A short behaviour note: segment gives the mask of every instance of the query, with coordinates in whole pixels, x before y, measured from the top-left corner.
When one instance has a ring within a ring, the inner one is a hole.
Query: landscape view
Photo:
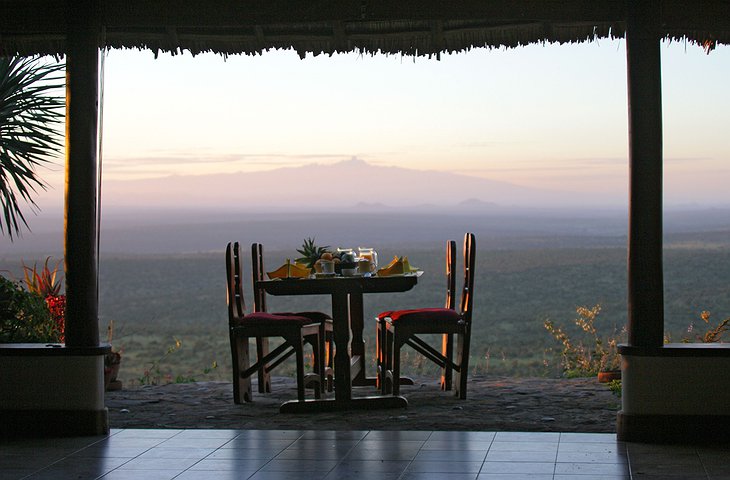
[[[596,324],[603,336],[619,336],[626,321],[626,212],[621,209],[539,208],[495,203],[487,192],[494,186],[487,181],[442,174],[442,191],[458,199],[460,182],[473,182],[465,195],[479,195],[484,199],[465,197],[461,202],[439,199],[439,207],[424,205],[400,206],[376,190],[373,203],[356,196],[327,212],[326,205],[346,197],[339,191],[331,192],[318,210],[289,212],[212,209],[182,210],[128,210],[124,215],[111,209],[103,221],[100,262],[100,329],[114,323],[113,346],[124,352],[120,378],[129,384],[209,379],[229,380],[230,369],[223,253],[227,241],[240,241],[246,249],[253,241],[264,244],[267,270],[271,271],[289,259],[294,259],[304,239],[313,236],[321,247],[375,247],[383,264],[396,255],[408,255],[411,263],[425,271],[416,288],[404,294],[366,296],[365,317],[371,320],[381,310],[443,305],[445,293],[444,259],[446,239],[455,239],[459,245],[466,230],[477,234],[477,271],[471,371],[486,374],[520,376],[561,376],[560,347],[542,325],[549,319],[580,339],[575,322],[577,306],[603,308]],[[711,311],[713,322],[730,315],[730,210],[721,208],[673,208],[665,213],[665,279],[666,331],[672,339],[693,338],[703,328],[700,312]],[[21,263],[42,262],[48,255],[60,260],[60,230],[42,227],[14,243],[4,243],[0,258],[0,268],[21,276]],[[329,297],[269,297],[269,310],[330,310]],[[430,172],[392,168],[387,172],[396,183],[406,176],[418,184],[428,184]],[[373,177],[379,170],[350,158],[330,169],[353,169]],[[433,372],[432,365],[411,358],[405,362],[408,372]],[[373,359],[375,325],[366,322],[366,345]],[[519,199],[508,184],[499,184],[501,197]],[[244,191],[238,204],[250,203],[246,195],[263,195]],[[165,355],[178,340],[182,343],[176,351]],[[165,181],[149,185],[164,190]],[[245,256],[247,279],[251,261]],[[135,197],[146,194],[141,186]],[[246,183],[246,173],[236,178]],[[692,324],[696,332],[686,332]],[[208,371],[215,361],[218,368]],[[303,168],[316,171],[316,165]]]
[[[548,319],[578,338],[576,307],[601,305],[597,326],[603,336],[619,335],[627,319],[626,267],[628,178],[625,49],[622,40],[568,46],[536,45],[511,50],[479,51],[442,56],[441,61],[348,55],[300,58],[293,52],[275,51],[259,57],[171,56],[115,51],[107,54],[103,106],[100,254],[100,330],[113,323],[113,347],[124,352],[120,377],[126,384],[230,378],[223,252],[227,241],[262,242],[268,271],[295,257],[305,238],[314,237],[322,247],[375,247],[383,264],[401,254],[425,272],[412,292],[365,298],[365,319],[393,308],[442,305],[445,297],[444,250],[447,239],[461,240],[467,230],[477,235],[477,268],[471,371],[489,375],[561,376],[560,346],[543,326]],[[665,120],[665,328],[671,340],[692,339],[704,328],[701,313],[708,310],[714,323],[730,315],[730,199],[727,188],[729,151],[723,128],[730,99],[724,83],[730,52],[722,46],[710,54],[668,43],[663,48]],[[50,189],[37,192],[38,213],[27,213],[30,229],[13,241],[0,239],[0,270],[21,279],[23,265],[63,259],[63,169],[61,160],[38,172]],[[270,310],[330,309],[328,297],[269,298]],[[374,323],[365,325],[368,352],[374,352]],[[410,358],[405,367],[415,372],[432,367]]]

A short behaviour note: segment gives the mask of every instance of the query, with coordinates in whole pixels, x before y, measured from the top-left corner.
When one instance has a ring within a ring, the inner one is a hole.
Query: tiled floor
[[[155,430],[128,429],[113,431],[109,437],[31,440],[22,440],[0,443],[0,479],[60,479],[153,480],[244,479],[259,480],[318,479],[409,480],[513,480],[664,479],[730,479],[730,447],[665,446],[621,443],[612,434],[416,431],[301,431],[265,430]]]

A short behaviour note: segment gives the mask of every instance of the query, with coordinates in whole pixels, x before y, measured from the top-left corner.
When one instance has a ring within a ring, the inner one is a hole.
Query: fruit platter
[[[296,250],[300,256],[293,261],[287,259],[285,263],[275,270],[266,274],[272,279],[327,278],[340,276],[344,277],[363,276],[383,276],[406,275],[419,272],[419,268],[411,266],[407,256],[395,256],[388,265],[378,268],[377,255],[374,249],[370,248],[359,247],[356,251],[350,248],[339,248],[333,249],[328,245],[321,246],[317,245],[314,238],[306,238],[300,248]]]
[[[329,245],[325,246],[319,246],[315,244],[314,238],[306,238],[301,248],[296,250],[301,256],[296,261],[308,266],[315,276],[330,275],[351,275],[355,273],[358,267],[356,257],[354,253],[351,249],[339,249],[333,250]]]

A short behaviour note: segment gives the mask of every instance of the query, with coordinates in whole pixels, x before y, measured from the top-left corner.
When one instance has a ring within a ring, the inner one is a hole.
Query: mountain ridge
[[[400,207],[416,207],[426,204],[442,207],[465,208],[484,208],[540,206],[564,206],[570,204],[565,193],[526,187],[500,181],[448,172],[375,165],[354,157],[334,164],[312,164],[296,167],[284,167],[274,170],[225,174],[181,175],[139,180],[106,180],[103,188],[105,205],[114,207],[147,205],[164,206],[230,207],[234,205],[243,210],[294,208],[313,209],[381,205],[385,208]]]

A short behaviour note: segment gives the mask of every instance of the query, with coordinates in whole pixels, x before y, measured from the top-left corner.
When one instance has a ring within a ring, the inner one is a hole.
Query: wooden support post
[[[65,263],[67,306],[66,313],[66,345],[75,347],[99,345],[97,281],[97,150],[98,86],[98,32],[95,9],[96,2],[92,0],[70,0],[69,5],[69,26],[67,38],[66,134],[65,247]]]
[[[663,343],[664,315],[663,311],[662,216],[662,187],[663,172],[660,36],[660,0],[628,0],[627,5],[627,56],[629,115],[630,204],[629,219],[628,272],[628,343],[633,346],[660,347]]]

